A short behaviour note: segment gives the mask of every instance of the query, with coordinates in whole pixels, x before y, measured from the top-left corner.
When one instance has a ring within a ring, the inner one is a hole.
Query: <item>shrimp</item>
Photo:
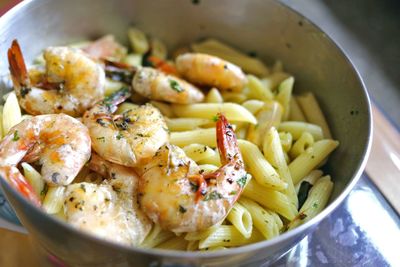
[[[216,87],[221,90],[225,90],[239,92],[242,90],[247,83],[247,79],[241,68],[231,63],[217,57],[205,54],[195,53],[186,53],[182,55],[179,55],[176,59],[176,67],[179,74],[187,80],[196,84],[208,86],[212,87]]]
[[[100,156],[114,163],[132,167],[140,163],[141,160],[152,156],[161,146],[167,142],[169,138],[168,129],[164,118],[158,109],[154,107],[150,104],[146,104],[126,111],[120,115],[112,116],[117,109],[117,105],[123,102],[130,95],[128,87],[116,92],[97,104],[83,116],[83,123],[88,127],[90,135],[92,139],[92,147]]]
[[[141,176],[139,182],[139,202],[142,209],[148,217],[163,228],[177,233],[197,231],[208,228],[224,219],[240,195],[246,183],[247,176],[241,154],[238,147],[235,135],[231,126],[223,115],[219,115],[219,119],[217,123],[217,142],[221,160],[223,166],[214,172],[207,174],[202,174],[195,162],[186,156],[183,150],[173,145],[165,145],[159,149],[153,159],[144,164],[140,170]]]
[[[64,212],[67,222],[82,230],[93,233],[102,238],[129,245],[139,245],[150,231],[152,224],[139,208],[137,201],[137,192],[138,176],[132,169],[108,162],[97,155],[93,154],[89,164],[89,168],[97,172],[104,177],[108,177],[101,184],[83,183],[72,184],[67,187],[66,192],[64,206]]]
[[[13,127],[0,143],[0,167],[11,167],[15,166],[22,161],[28,161],[30,162],[38,160],[41,167],[41,175],[46,182],[51,185],[66,185],[72,182],[80,170],[89,159],[91,151],[91,142],[88,130],[81,122],[65,114],[52,114],[48,115],[41,115],[28,118]]]
[[[186,104],[202,102],[204,98],[204,94],[197,87],[175,76],[167,74],[155,69],[148,67],[137,68],[126,66],[124,64],[107,61],[106,64],[106,73],[112,77],[120,77],[119,80],[124,82],[131,83],[133,90],[137,93],[152,100],[158,100],[171,103]]]
[[[76,117],[80,116],[88,109],[103,97],[105,84],[105,75],[104,71],[100,66],[79,50],[66,47],[50,47],[44,50],[44,57],[46,64],[44,72],[34,69],[29,72],[26,67],[20,46],[16,40],[14,40],[11,47],[8,51],[8,58],[11,75],[15,91],[21,106],[29,113],[33,115],[60,113],[64,113]]]

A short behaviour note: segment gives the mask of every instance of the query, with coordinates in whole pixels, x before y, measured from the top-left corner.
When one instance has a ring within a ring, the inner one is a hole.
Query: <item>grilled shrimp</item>
[[[175,76],[167,74],[155,69],[148,67],[135,68],[133,67],[124,66],[124,64],[107,61],[106,64],[106,73],[112,77],[122,76],[121,80],[127,83],[131,83],[133,90],[144,97],[154,100],[158,100],[172,103],[183,104],[197,103],[203,101],[204,95],[197,87]]]
[[[239,92],[243,89],[247,82],[247,79],[241,68],[231,63],[217,57],[205,54],[195,53],[186,53],[176,58],[176,67],[179,74],[189,81],[195,84],[203,85],[212,87],[216,87],[221,90],[227,90]]]
[[[11,182],[11,184],[21,184],[20,191],[33,191],[22,184],[25,179],[15,166],[22,161],[32,162],[37,160],[41,166],[41,173],[44,180],[51,185],[66,185],[72,182],[80,170],[89,159],[91,151],[91,142],[88,130],[81,122],[65,114],[52,114],[50,115],[41,115],[28,118],[13,127],[0,143],[0,164],[2,176]]]
[[[126,166],[136,166],[143,159],[153,156],[160,147],[167,142],[169,138],[168,129],[164,118],[158,109],[149,104],[143,105],[136,108],[125,111],[122,115],[112,115],[117,109],[117,105],[121,103],[130,96],[129,89],[126,88],[116,92],[97,104],[83,116],[83,123],[88,127],[90,135],[92,139],[92,147],[101,157],[112,162]]]
[[[197,231],[210,227],[224,219],[240,195],[247,180],[247,176],[241,154],[239,150],[234,132],[224,116],[220,115],[217,124],[217,142],[223,166],[211,174],[202,174],[195,162],[186,156],[182,149],[172,145],[166,145],[160,148],[154,157],[141,167],[141,176],[139,182],[139,202],[142,209],[153,222],[158,223],[163,228],[177,233]]]
[[[18,42],[14,40],[11,47],[8,51],[8,60],[13,84],[21,106],[30,114],[35,115],[57,113],[64,113],[75,117],[80,116],[89,108],[102,98],[104,94],[105,78],[105,74],[103,69],[81,51],[66,47],[50,47],[44,50],[44,57],[46,64],[44,73],[35,68],[29,72],[26,67],[22,53]]]
[[[93,233],[100,237],[128,245],[139,245],[150,231],[152,224],[139,208],[137,201],[137,190],[138,176],[132,169],[108,162],[97,155],[93,154],[89,164],[90,168],[106,178],[101,184],[83,183],[72,184],[67,187],[64,205],[64,212],[67,221],[76,227],[85,231]]]

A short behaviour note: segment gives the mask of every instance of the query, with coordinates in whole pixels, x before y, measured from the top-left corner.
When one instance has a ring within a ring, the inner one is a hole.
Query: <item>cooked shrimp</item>
[[[124,64],[107,61],[106,64],[106,73],[112,77],[118,77],[119,80],[131,84],[135,92],[147,98],[154,100],[159,100],[172,103],[185,104],[195,103],[203,101],[204,95],[197,87],[175,76],[167,74],[155,69],[148,67],[135,68],[124,66]]]
[[[84,183],[72,184],[67,187],[64,205],[64,212],[67,221],[76,227],[85,231],[93,233],[100,237],[128,245],[139,245],[150,231],[152,224],[139,208],[137,201],[137,190],[138,176],[132,169],[108,162],[94,153],[90,161],[89,167],[107,179],[100,184]]]
[[[72,182],[85,163],[89,160],[91,151],[91,142],[88,130],[81,122],[65,114],[53,114],[49,115],[41,115],[28,118],[13,127],[0,143],[0,167],[13,167],[22,161],[37,161],[41,166],[41,175],[46,182],[51,185],[66,185]],[[23,175],[16,173],[19,170],[15,168],[11,170],[14,177]],[[4,177],[9,180],[15,179],[12,177]]]
[[[141,167],[141,177],[139,181],[139,202],[143,211],[156,223],[163,228],[177,233],[197,231],[207,228],[223,220],[239,197],[246,182],[247,176],[241,154],[239,150],[234,132],[224,116],[220,115],[217,124],[217,142],[223,166],[212,173],[203,175],[195,162],[186,156],[182,149],[172,145],[166,145],[160,148],[154,157]]]
[[[159,148],[168,141],[169,137],[168,130],[164,118],[158,109],[149,104],[144,105],[125,111],[123,114],[114,116],[113,114],[117,109],[118,104],[122,103],[130,95],[129,90],[126,88],[116,92],[97,104],[83,116],[83,123],[88,127],[90,135],[92,139],[92,147],[100,156],[112,162],[126,166],[136,166],[144,158],[152,157]]]
[[[8,58],[13,84],[21,106],[29,113],[35,115],[57,113],[64,113],[75,117],[80,116],[89,108],[102,98],[104,94],[105,78],[105,74],[103,69],[81,51],[66,47],[50,47],[44,50],[44,58],[46,62],[45,72],[41,72],[36,69],[28,72],[18,42],[14,40],[11,47],[8,51]]]
[[[243,89],[247,82],[247,79],[241,68],[231,63],[217,57],[205,54],[195,53],[187,53],[176,57],[176,65],[178,73],[183,77],[192,83],[212,87],[216,87],[221,90],[226,90],[239,92]]]

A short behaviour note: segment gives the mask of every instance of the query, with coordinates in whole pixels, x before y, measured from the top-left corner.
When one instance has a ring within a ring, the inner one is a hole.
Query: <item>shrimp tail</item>
[[[41,204],[39,197],[37,195],[31,185],[27,182],[25,178],[16,167],[10,166],[4,166],[0,167],[0,177],[1,177],[5,180],[15,189],[19,192],[32,203],[37,206],[39,207]]]
[[[117,62],[106,59],[104,59],[105,70],[106,76],[113,80],[123,82],[129,84],[131,84],[131,82],[135,73],[137,72],[137,68],[121,62]]]
[[[240,152],[235,134],[233,129],[224,115],[220,113],[218,116],[219,118],[216,125],[217,137],[217,144],[220,155],[222,165],[229,163],[237,159],[237,157],[241,155]]]
[[[108,106],[111,112],[115,112],[117,108],[118,105],[123,102],[131,96],[131,91],[130,87],[126,86],[128,87],[123,87],[123,88],[113,93],[105,98],[104,97],[103,104],[107,106]]]
[[[30,82],[27,68],[26,67],[22,52],[18,42],[16,39],[14,39],[11,46],[8,51],[8,54],[9,68],[13,82],[13,83],[16,88],[20,88],[19,92],[23,93],[25,91],[29,90],[30,86]]]

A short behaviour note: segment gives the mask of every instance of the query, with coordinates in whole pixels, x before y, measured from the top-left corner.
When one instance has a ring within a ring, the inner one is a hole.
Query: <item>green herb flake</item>
[[[182,213],[186,213],[187,209],[180,205],[179,206],[179,212]]]
[[[121,133],[118,133],[118,135],[116,137],[117,140],[121,140],[123,137]]]
[[[102,141],[103,142],[105,142],[105,137],[99,137],[95,139]]]
[[[44,197],[47,193],[48,189],[48,185],[46,184],[44,184],[44,186],[40,193],[40,196]]]
[[[237,191],[232,191],[228,194],[231,195],[236,195],[237,193]]]
[[[218,115],[214,115],[216,116],[213,116],[212,120],[215,122],[219,121],[218,120]]]
[[[318,203],[313,203],[312,207],[315,209],[318,208]]]
[[[247,179],[247,174],[244,175],[244,176],[237,180],[237,184],[242,188],[246,185]]]
[[[20,138],[17,130],[16,130],[13,135],[13,137],[12,141],[18,141]]]
[[[179,93],[183,92],[184,90],[179,84],[177,81],[170,79],[169,81],[170,87],[174,90]]]
[[[215,191],[213,191],[207,195],[206,196],[203,200],[204,201],[215,200],[223,198],[223,196],[219,193]]]

